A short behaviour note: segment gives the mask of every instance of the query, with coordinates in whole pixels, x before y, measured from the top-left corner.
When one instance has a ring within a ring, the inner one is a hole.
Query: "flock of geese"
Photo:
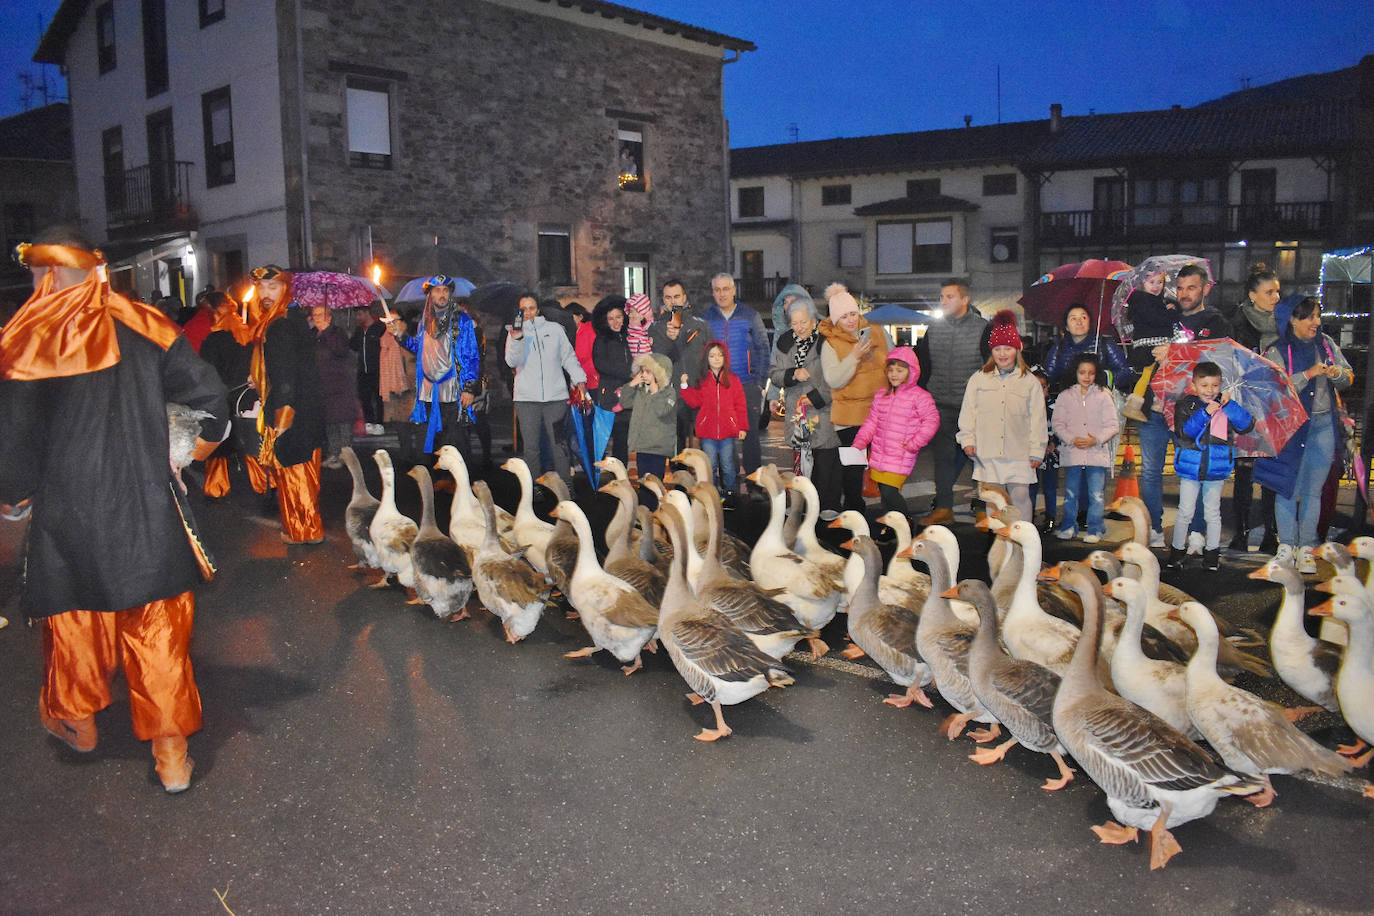
[[[472,482],[459,451],[445,445],[436,465],[454,478],[449,532],[435,526],[434,483],[424,465],[410,470],[423,498],[419,524],[396,510],[393,461],[384,449],[373,453],[383,482],[380,500],[370,493],[353,450],[341,452],[354,480],[345,526],[360,566],[382,571],[373,588],[397,581],[442,619],[466,618],[472,594],[499,619],[511,644],[532,633],[557,589],[592,643],[565,656],[573,659],[609,651],[631,675],[661,643],[696,703],[710,704],[716,724],[694,736],[708,742],[731,735],[722,709],[794,681],[782,659],[804,640],[814,659],[829,651],[819,633],[840,612],[847,612],[848,657],[869,656],[901,689],[883,703],[934,707],[924,688],[933,686],[954,710],[939,726],[949,741],[966,732],[980,746],[970,758],[983,766],[996,763],[1016,744],[1051,757],[1059,773],[1042,788],[1056,791],[1074,778],[1070,755],[1106,795],[1114,820],[1092,828],[1104,844],[1127,844],[1148,830],[1152,870],[1181,850],[1169,828],[1209,815],[1226,795],[1267,806],[1275,796],[1269,774],[1340,774],[1369,764],[1374,747],[1374,538],[1315,550],[1336,572],[1316,587],[1332,598],[1305,612],[1305,582],[1293,567],[1270,561],[1249,575],[1283,588],[1282,603],[1267,642],[1274,673],[1312,706],[1288,710],[1228,682],[1241,672],[1270,675],[1269,663],[1245,650],[1265,642],[1256,632],[1237,630],[1184,592],[1160,582],[1159,562],[1147,546],[1148,518],[1139,499],[1120,499],[1111,507],[1131,520],[1135,535],[1120,547],[1042,570],[1040,534],[996,488],[987,488],[990,582],[957,579],[960,546],[950,529],[932,525],[913,538],[906,517],[890,512],[878,520],[896,533],[897,551],[885,566],[864,515],[849,510],[829,525],[849,531],[843,557],[818,540],[819,497],[811,481],[767,465],[748,476],[769,495],[768,524],[752,547],[729,533],[705,453],[685,448],[668,483],[646,474],[638,483],[658,496],[655,513],[643,507],[622,463],[609,457],[596,465],[613,476],[601,489],[618,500],[600,552],[587,515],[555,472],[533,479],[526,462],[512,457],[502,466],[519,480],[520,496],[513,515],[497,506],[485,481]],[[1323,709],[1340,713],[1359,740],[1330,751],[1295,726],[1300,716]],[[548,522],[533,512],[536,481],[558,496]],[[1308,635],[1304,613],[1328,618],[1320,638]]]

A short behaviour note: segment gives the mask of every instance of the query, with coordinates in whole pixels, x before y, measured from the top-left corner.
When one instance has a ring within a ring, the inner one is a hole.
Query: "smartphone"
[[[522,330],[523,324],[523,310],[517,309],[512,326],[512,329],[518,331]]]
[[[858,336],[858,341],[860,345],[865,345],[869,342],[871,335],[871,327],[866,327],[861,329]]]

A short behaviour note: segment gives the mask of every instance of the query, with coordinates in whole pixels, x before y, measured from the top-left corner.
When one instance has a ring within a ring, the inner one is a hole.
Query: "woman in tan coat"
[[[821,362],[824,379],[832,394],[830,419],[842,447],[849,447],[867,416],[874,394],[886,384],[885,369],[886,356],[891,344],[882,328],[868,323],[859,312],[857,301],[842,284],[832,284],[826,291],[829,303],[829,317],[820,323],[819,330],[825,341],[821,348]],[[863,465],[845,465],[842,473],[843,509],[863,510]]]

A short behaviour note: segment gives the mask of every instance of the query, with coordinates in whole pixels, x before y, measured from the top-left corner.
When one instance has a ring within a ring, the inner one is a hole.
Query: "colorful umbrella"
[[[1027,317],[1046,324],[1061,326],[1070,306],[1079,304],[1097,312],[1095,326],[1099,328],[1111,296],[1124,276],[1132,268],[1128,263],[1112,260],[1091,259],[1063,265],[1042,276],[1019,300]]]
[[[376,300],[389,298],[390,294],[385,288],[362,276],[328,271],[312,271],[295,274],[292,279],[292,290],[298,305],[303,308],[313,308],[320,305],[333,309],[364,307]]]
[[[1165,274],[1164,295],[1171,296],[1176,285],[1178,273],[1185,265],[1197,264],[1207,272],[1206,288],[1210,288],[1213,280],[1208,259],[1197,256],[1182,254],[1149,256],[1126,274],[1113,292],[1111,320],[1121,332],[1123,337],[1130,337],[1130,329],[1124,314],[1127,299],[1132,292],[1142,287],[1147,278],[1161,271]]]
[[[407,282],[394,299],[394,304],[398,306],[409,304],[423,304],[426,299],[424,284],[430,280],[430,276],[418,277]],[[467,296],[473,292],[476,287],[471,282],[461,277],[454,277],[453,296]]]
[[[1287,375],[1282,368],[1231,339],[1223,339],[1169,345],[1168,355],[1156,369],[1150,384],[1155,396],[1160,399],[1165,417],[1171,429],[1174,425],[1175,401],[1194,391],[1191,384],[1193,368],[1199,361],[1211,361],[1221,368],[1223,375],[1223,392],[1229,392],[1232,400],[1247,410],[1255,420],[1255,425],[1248,433],[1237,435],[1236,446],[1241,457],[1272,457],[1277,455],[1292,436],[1307,421],[1307,413]]]

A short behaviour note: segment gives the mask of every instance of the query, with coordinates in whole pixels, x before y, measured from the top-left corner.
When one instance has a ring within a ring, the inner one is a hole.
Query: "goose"
[[[373,456],[379,468],[382,484],[382,498],[369,526],[369,535],[377,554],[379,568],[384,572],[382,578],[370,586],[374,588],[385,588],[394,574],[405,588],[412,588],[414,583],[409,551],[411,545],[418,533],[418,527],[414,521],[398,512],[395,502],[395,475],[391,457],[385,449],[377,449]]]
[[[695,544],[695,536],[693,516],[693,502],[684,491],[673,489],[668,491],[665,497],[665,504],[674,505],[683,516],[688,543]],[[696,590],[703,566],[702,554],[693,546],[687,550],[686,555],[689,586]],[[636,510],[642,529],[648,531],[654,530],[654,524],[648,508],[640,505]],[[645,541],[641,540],[640,558],[652,564],[652,560],[648,559],[649,551],[655,551],[652,555],[656,558],[660,556],[654,548],[645,545]],[[665,564],[659,571],[666,574],[669,564]],[[670,549],[667,555],[670,559],[676,554]]]
[[[1282,588],[1283,596],[1271,631],[1269,644],[1270,656],[1275,671],[1283,682],[1306,700],[1318,705],[1286,710],[1290,720],[1295,721],[1305,715],[1325,709],[1340,713],[1341,709],[1333,684],[1341,661],[1340,646],[1309,636],[1304,626],[1305,584],[1297,569],[1271,560],[1248,574],[1247,578],[1274,583]]]
[[[1041,788],[1048,791],[1057,791],[1073,780],[1074,772],[1064,760],[1065,749],[1053,727],[1053,703],[1060,684],[1060,675],[1037,663],[1008,656],[1001,648],[997,610],[990,589],[979,580],[967,580],[942,594],[957,593],[977,610],[980,621],[968,655],[969,678],[975,694],[984,709],[1006,726],[1012,737],[998,746],[978,750],[969,758],[981,765],[990,765],[1003,759],[1010,748],[1018,743],[1030,750],[1050,755],[1059,769],[1059,778],[1047,780]]]
[[[1186,688],[1186,668],[1178,662],[1152,659],[1144,654],[1141,644],[1147,600],[1144,588],[1138,581],[1117,576],[1104,587],[1104,594],[1120,601],[1125,607],[1125,622],[1111,654],[1111,675],[1115,691],[1124,698],[1156,715],[1177,730],[1195,740],[1200,737],[1188,715]]]
[[[1229,769],[1263,777],[1265,790],[1247,799],[1260,808],[1269,804],[1276,795],[1267,774],[1306,771],[1335,776],[1350,770],[1350,761],[1314,741],[1289,721],[1283,708],[1223,681],[1217,673],[1217,649],[1220,638],[1210,612],[1198,602],[1186,602],[1168,613],[1195,630],[1198,646],[1187,667],[1187,710],[1195,725]]]
[[[485,521],[481,507],[472,492],[470,479],[466,463],[457,448],[451,445],[444,445],[438,450],[436,466],[448,472],[454,479],[455,485],[450,511],[449,533],[451,538],[467,552],[470,564],[484,537]],[[513,517],[503,509],[496,505],[495,510],[499,535],[509,550],[514,550],[516,546],[511,533],[514,522]]]
[[[1357,572],[1357,576],[1364,585],[1368,588],[1374,585],[1374,537],[1366,536],[1361,536],[1353,539],[1347,546],[1348,553],[1355,561],[1364,560],[1364,572]]]
[[[485,481],[476,481],[471,486],[483,510],[485,535],[472,566],[474,585],[484,606],[502,620],[508,642],[514,644],[529,635],[537,624],[549,594],[548,581],[520,556],[508,554],[497,537],[494,506],[489,487]]]
[[[1359,574],[1356,568],[1355,558],[1346,546],[1328,541],[1314,548],[1309,548],[1312,555],[1325,561],[1333,567],[1336,574],[1348,574],[1360,579]],[[1338,621],[1330,617],[1323,617],[1320,622],[1318,638],[1325,642],[1341,646],[1347,645],[1348,630]]]
[[[1329,593],[1334,597],[1350,598],[1357,607],[1367,604],[1374,605],[1374,600],[1355,574],[1338,574],[1332,578],[1316,585],[1316,591]],[[1350,756],[1358,755],[1365,747],[1365,740],[1357,736],[1356,745],[1338,747],[1338,752]],[[1332,615],[1317,615],[1323,622],[1331,621],[1333,629],[1342,623]],[[1345,626],[1347,642],[1355,635],[1353,628]],[[1333,684],[1337,686],[1337,700],[1341,700],[1338,685],[1340,676],[1338,671],[1337,677]],[[1347,711],[1342,707],[1342,714]],[[1352,665],[1357,663],[1352,659]]]
[[[594,463],[594,467],[601,471],[607,472],[612,475],[614,479],[629,481],[628,470],[623,462],[619,459],[613,456],[607,456]]]
[[[874,660],[897,685],[907,688],[904,694],[891,694],[881,702],[899,708],[904,708],[916,703],[927,708],[933,708],[933,704],[922,688],[933,681],[931,668],[922,658],[917,647],[918,615],[905,606],[882,603],[878,591],[878,576],[882,567],[878,548],[870,537],[857,535],[844,545],[864,564],[864,573],[851,603],[847,621],[849,637],[860,650]]]
[[[436,616],[442,619],[461,619],[468,616],[466,604],[474,588],[469,562],[463,549],[439,529],[435,523],[433,483],[428,468],[417,464],[408,473],[418,484],[422,499],[422,518],[417,535],[411,544],[410,553],[416,598],[407,603],[428,604]]]
[[[789,487],[790,480],[794,475],[789,473],[783,476],[784,484],[787,489],[788,504],[782,535],[784,543],[790,546],[794,551],[804,556],[805,545],[799,542],[799,537],[806,511],[806,501],[800,490]]]
[[[1357,745],[1337,747],[1338,752],[1350,756],[1352,767],[1365,767],[1374,756],[1374,748],[1354,757],[1374,742],[1374,619],[1368,599],[1353,595],[1336,595],[1308,612],[1320,617],[1331,617],[1346,624],[1349,629],[1349,643],[1335,682],[1335,687],[1345,719],[1360,741]],[[1374,799],[1374,789],[1366,786],[1363,794]]]
[[[928,586],[925,595],[921,595],[914,586],[909,587],[895,581],[883,573],[878,580],[879,598],[882,603],[910,607],[918,613],[924,599],[929,593]],[[843,582],[846,596],[845,603],[851,603],[864,575],[865,565],[862,559],[851,552],[847,559],[829,555],[840,561],[839,572]],[[862,514],[854,510],[844,510],[827,527],[847,529],[852,537],[871,537],[869,524]],[[803,523],[803,531],[808,527]]]
[[[1150,550],[1131,541],[1122,545],[1116,552],[1117,557],[1127,563],[1136,565],[1141,571],[1141,581],[1147,597],[1146,616],[1147,622],[1176,643],[1191,657],[1195,653],[1196,639],[1195,632],[1167,614],[1173,607],[1159,596],[1158,585],[1159,567],[1157,558]],[[1219,664],[1229,673],[1244,670],[1263,676],[1273,676],[1268,665],[1256,656],[1243,652],[1229,640],[1223,638],[1219,645]],[[1219,631],[1223,625],[1217,624]]]
[[[697,559],[698,571],[694,576],[689,573],[689,583],[701,602],[725,615],[758,647],[773,658],[782,659],[802,638],[812,641],[812,651],[821,656],[827,651],[816,630],[799,623],[788,606],[777,600],[775,592],[765,591],[751,581],[746,581],[730,574],[719,560],[719,533],[723,525],[723,513],[717,489],[711,483],[700,483],[693,487],[692,501],[704,507],[707,516],[708,538],[706,555]],[[684,510],[676,497],[683,495],[675,491],[669,494],[668,504],[677,509],[684,522],[690,517],[690,510]],[[687,549],[689,571],[693,564],[694,550]]]
[[[1084,609],[1083,633],[1053,701],[1052,719],[1057,736],[1088,776],[1103,790],[1115,820],[1092,828],[1103,844],[1122,844],[1137,840],[1139,828],[1150,830],[1151,869],[1161,868],[1182,849],[1168,829],[1210,815],[1222,796],[1253,794],[1263,789],[1263,781],[1218,766],[1207,752],[1160,718],[1104,688],[1097,673],[1098,641],[1101,629],[1100,586],[1095,576],[1079,563],[1063,563],[1054,569],[1062,583],[1078,592]]]
[[[1006,490],[999,485],[984,483],[979,486],[978,495],[985,503],[984,510],[974,525],[981,530],[995,531],[994,527],[985,527],[990,520],[999,519],[1005,526],[1021,519],[1019,513],[1010,502]],[[990,576],[996,580],[1011,549],[1010,542],[998,539],[994,541],[988,551],[987,557]]]
[[[770,495],[771,511],[767,526],[759,538],[750,556],[750,566],[755,581],[764,588],[782,588],[779,600],[791,607],[799,622],[813,629],[820,630],[836,615],[843,590],[843,580],[791,552],[782,541],[783,507],[785,496],[776,467],[770,464],[756,470],[747,478],[763,485]]]
[[[380,561],[370,536],[370,524],[381,503],[368,490],[358,458],[352,447],[344,446],[339,452],[352,477],[352,495],[345,512],[345,525],[348,536],[358,562],[348,568],[359,569],[365,567],[380,568]]]
[[[1039,533],[1030,522],[1022,520],[998,531],[997,537],[1011,539],[1020,549],[1022,569],[1010,604],[1002,624],[1002,638],[1012,657],[1034,661],[1063,676],[1079,638],[1080,630],[1066,621],[1048,614],[1040,606],[1037,595],[1036,578],[1040,568],[1041,544]]]
[[[568,591],[568,583],[577,560],[579,540],[571,524],[565,519],[559,519],[555,523],[553,532],[545,549],[545,555],[549,575],[560,592],[566,597]],[[553,492],[558,502],[571,501],[571,494],[567,485],[556,471],[548,471],[535,481]]]
[[[1000,565],[993,579],[991,588],[999,613],[1004,620],[1025,566],[1022,550],[1013,539],[996,536],[994,546],[1005,545]],[[1036,580],[1035,585],[1036,599],[1041,609],[1051,616],[1069,623],[1076,629],[1081,625],[1081,608],[1075,595],[1055,582]],[[995,534],[999,531],[1005,531],[1020,518],[1014,508],[1009,507],[994,514],[987,515],[976,525]]]
[[[1150,659],[1186,664],[1189,656],[1188,652],[1146,622],[1142,627],[1140,640],[1142,651]],[[1113,648],[1126,620],[1125,605],[1118,598],[1104,602],[1104,632],[1100,654],[1112,657],[1105,647],[1110,644]],[[1124,574],[1124,564],[1113,553],[1103,550],[1094,550],[1087,555],[1086,562],[1089,567],[1104,573],[1106,582],[1119,578],[1133,578]]]
[[[596,559],[590,525],[582,509],[570,500],[562,500],[553,509],[553,517],[571,524],[579,541],[577,560],[569,584],[568,597],[593,642],[592,646],[566,653],[564,658],[584,658],[604,649],[625,664],[621,670],[627,676],[642,668],[641,652],[656,634],[658,615],[655,605],[649,603],[636,587],[603,569]]]
[[[603,530],[603,537],[608,551],[610,545],[624,538],[628,540],[633,550],[639,551],[643,548],[641,532],[634,527],[637,516],[638,499],[634,486],[627,479],[611,478],[598,488],[598,492],[606,493],[617,498],[617,508]],[[624,487],[608,489],[612,483],[623,483]]]
[[[935,684],[941,695],[956,711],[941,724],[940,732],[953,741],[971,721],[978,721],[990,727],[969,732],[970,737],[981,744],[1000,736],[1001,729],[996,717],[982,704],[973,688],[969,674],[969,655],[976,629],[955,616],[945,595],[955,584],[947,576],[947,568],[936,542],[921,536],[908,547],[911,556],[925,563],[931,571],[932,590],[922,607],[916,633],[916,645],[921,657],[931,669]]]
[[[957,539],[950,529],[941,525],[933,525],[924,527],[920,534],[923,538],[934,541],[940,548],[940,555],[945,563],[947,576],[945,580],[952,583],[957,581],[960,562],[960,547]],[[978,614],[975,608],[960,598],[948,599],[952,610],[960,620],[973,626],[978,625]]]
[[[821,544],[816,535],[816,525],[821,511],[819,494],[811,480],[804,476],[797,475],[783,485],[790,490],[801,493],[804,503],[804,513],[794,541],[789,541],[785,533],[786,521],[784,525],[783,544],[792,546],[796,554],[818,566],[829,574],[845,578],[846,558],[831,551]]]
[[[521,458],[513,457],[505,461],[501,467],[517,476],[520,486],[520,495],[512,534],[517,544],[526,549],[525,557],[531,565],[541,573],[548,573],[546,550],[554,531],[553,525],[538,518],[533,511],[533,479],[528,466]]]
[[[886,576],[889,580],[910,590],[923,602],[930,592],[931,580],[929,575],[918,571],[911,565],[910,560],[901,556],[911,544],[913,540],[909,521],[905,515],[894,510],[881,515],[877,521],[892,530],[896,536],[896,548],[886,570]]]
[[[654,534],[656,529],[652,525],[649,529],[632,530],[631,536],[632,543],[638,545],[639,556],[652,564],[666,577],[672,561],[673,551],[671,543],[665,537],[661,539]],[[640,487],[653,493],[657,502],[665,501],[671,491],[664,482],[651,472],[640,476]],[[644,540],[644,533],[651,535],[647,544]],[[696,541],[700,547],[701,540],[698,536]]]
[[[686,537],[681,515],[671,504],[659,507],[656,517],[664,524],[675,547],[675,554],[659,615],[659,637],[676,669],[693,691],[688,698],[695,704],[709,702],[715,715],[716,729],[703,729],[694,738],[711,743],[733,733],[723,719],[722,706],[741,703],[772,687],[784,687],[794,683],[791,673],[775,659],[760,649],[723,614],[704,605],[691,591],[686,582]]]
[[[604,572],[623,581],[653,607],[657,607],[661,601],[666,580],[659,570],[636,554],[631,547],[629,537],[629,524],[618,527],[620,535],[614,542],[608,542],[608,551],[604,565]],[[613,480],[601,487],[599,491],[618,497],[617,516],[625,511],[628,506],[633,506],[635,514],[644,507],[638,507],[632,484],[627,481]],[[652,543],[652,525],[644,530],[641,538]],[[590,527],[588,527],[587,545],[591,543]]]

